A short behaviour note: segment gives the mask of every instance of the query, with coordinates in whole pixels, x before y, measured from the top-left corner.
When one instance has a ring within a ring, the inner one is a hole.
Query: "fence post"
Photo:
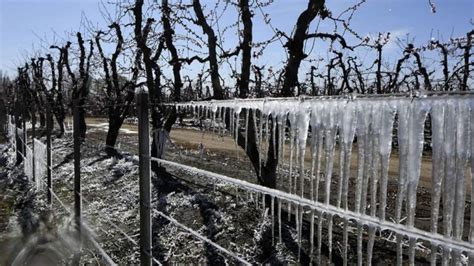
[[[32,127],[32,158],[32,180],[36,182],[36,175],[35,170],[36,164],[35,159],[35,140],[34,142],[36,130],[35,128],[36,120],[35,115],[37,115],[33,112],[31,119]]]
[[[15,111],[14,126],[15,124],[15,139],[16,161],[16,165],[19,165],[23,160],[22,156],[21,155],[21,151],[20,151],[22,147],[20,141],[20,137],[18,133],[19,119],[18,111]]]
[[[152,260],[151,247],[151,210],[150,212],[151,204],[151,194],[150,163],[150,155],[149,132],[149,121],[148,98],[148,92],[146,91],[140,90],[137,94],[138,126],[139,140],[139,167],[140,213],[140,257],[141,265],[151,265]]]
[[[26,161],[27,155],[27,138],[26,121],[26,114],[25,116],[26,111],[23,111],[22,123],[23,135],[23,154]]]
[[[46,108],[46,115],[47,119],[46,124],[46,135],[47,155],[47,198],[48,204],[52,204],[52,192],[51,194],[52,186],[52,173],[51,166],[52,168],[51,155],[51,137],[52,123],[50,109],[49,105],[47,105]]]
[[[81,194],[80,165],[80,161],[81,157],[80,150],[81,143],[80,136],[80,132],[79,113],[78,106],[79,102],[76,98],[73,102],[73,133],[74,155],[74,203],[75,217],[78,231],[80,232],[81,226]]]

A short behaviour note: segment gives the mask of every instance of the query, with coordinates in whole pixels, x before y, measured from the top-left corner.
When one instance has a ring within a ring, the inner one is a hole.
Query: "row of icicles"
[[[464,230],[466,200],[468,180],[474,176],[474,101],[473,97],[445,96],[441,97],[345,100],[341,99],[303,101],[296,99],[292,101],[246,101],[238,100],[183,103],[177,104],[179,111],[192,112],[195,119],[211,119],[209,130],[223,134],[228,128],[237,143],[238,132],[244,131],[245,144],[243,149],[247,150],[250,115],[256,132],[255,137],[262,162],[266,162],[270,140],[278,153],[279,167],[279,184],[286,192],[334,206],[348,212],[360,213],[406,227],[406,234],[395,236],[398,264],[402,263],[403,247],[407,245],[404,236],[408,238],[408,253],[410,265],[415,262],[415,246],[422,246],[410,232],[416,223],[417,192],[420,179],[423,149],[425,120],[430,113],[432,150],[431,183],[431,212],[429,232],[433,234],[440,232],[445,238],[474,244],[474,219],[470,219],[469,230]],[[320,254],[323,217],[327,222],[329,258],[332,252],[333,217],[322,210],[311,209],[309,213],[311,253],[313,249],[314,217],[318,220],[317,238],[318,242],[317,254]],[[451,259],[455,262],[465,261],[467,256],[474,262],[474,253],[447,245],[441,251],[442,262],[446,263]],[[399,159],[398,176],[389,176],[390,159],[394,157],[392,153],[393,127],[397,127],[397,154]],[[390,179],[398,182],[394,212],[387,217],[387,210],[393,203],[387,204],[387,187]],[[385,229],[368,224],[367,262],[371,263],[376,233]],[[341,216],[343,232],[342,258],[347,263],[350,221]],[[357,257],[360,265],[364,256],[362,252],[364,224],[357,221]],[[298,232],[298,244],[301,241],[304,209],[300,206],[294,208]],[[436,263],[439,243],[430,239],[428,233],[425,239],[419,239],[431,244],[430,261]],[[311,159],[309,171],[305,168],[305,154],[309,143]],[[351,169],[352,152],[355,145],[357,152],[357,169]],[[339,168],[335,169],[335,154],[339,152]],[[270,134],[271,129],[275,132],[278,126],[279,132],[288,132],[288,134]],[[289,157],[285,155],[287,137],[289,144]],[[288,216],[292,213],[292,205],[288,203]],[[442,215],[442,225],[439,229],[438,217]],[[470,217],[474,217],[474,208],[471,204]],[[351,178],[356,186],[349,188]],[[278,214],[282,203],[278,198]],[[350,192],[354,194],[354,198],[349,197]],[[470,190],[474,191],[473,181]],[[470,202],[474,199],[472,192]],[[338,187],[331,188],[333,183]],[[272,217],[274,212],[272,203]]]

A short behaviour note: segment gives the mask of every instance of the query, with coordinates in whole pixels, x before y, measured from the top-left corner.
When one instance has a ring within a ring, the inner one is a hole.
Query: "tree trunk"
[[[87,125],[86,127],[85,116],[85,111],[84,106],[85,102],[84,98],[81,98],[79,101],[78,113],[79,121],[79,135],[81,139],[81,141],[84,141],[86,137]]]
[[[118,115],[114,115],[116,116],[109,117],[109,126],[106,138],[106,145],[105,149],[106,153],[110,156],[115,156],[117,155],[117,151],[115,148],[116,143],[119,133],[119,131],[123,123],[125,117],[121,117]]]
[[[285,69],[285,76],[281,93],[282,96],[287,97],[294,96],[293,88],[298,84],[298,72],[301,62],[307,55],[304,54],[304,43],[305,43],[309,26],[316,16],[324,7],[325,0],[309,0],[307,9],[302,12],[298,18],[293,36],[288,41],[286,45],[285,45],[288,51],[289,57]]]
[[[252,35],[252,16],[249,5],[249,0],[239,0],[239,7],[241,12],[242,20],[244,25],[243,34],[243,40],[241,45],[242,53],[242,64],[241,71],[239,97],[242,98],[247,98],[249,91],[249,84],[251,63]]]
[[[265,162],[260,159],[261,154],[258,149],[258,145],[256,137],[257,131],[254,125],[253,113],[249,113],[249,118],[247,134],[247,149],[246,154],[251,162],[257,175],[257,179],[260,185],[271,188],[276,188],[276,173],[278,162],[278,141],[275,142],[275,148],[272,142],[274,141],[269,141],[269,146],[267,154],[267,161]],[[278,126],[275,127],[277,131],[273,132],[273,126],[274,120],[270,118],[271,124],[269,127],[270,132],[269,136],[271,140],[274,138],[277,140],[279,139],[279,133]],[[238,132],[237,144],[245,150],[245,134]],[[226,124],[230,126],[230,111],[226,115]]]
[[[60,131],[58,135],[57,136],[58,138],[62,138],[64,135],[65,131],[64,122],[65,116],[59,112],[53,112],[55,113],[55,117],[59,127]]]
[[[40,123],[40,127],[43,128],[46,126],[46,121],[45,114],[41,112],[39,112]]]

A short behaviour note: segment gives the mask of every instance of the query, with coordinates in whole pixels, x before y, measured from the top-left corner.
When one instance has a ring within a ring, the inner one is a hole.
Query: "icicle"
[[[312,201],[316,201],[318,199],[315,199],[314,194],[315,167],[316,163],[316,149],[317,151],[316,144],[317,143],[316,136],[316,130],[312,125],[311,127],[311,131],[312,129],[311,135],[311,139],[310,143],[311,147],[311,159],[310,180],[310,198]],[[312,114],[312,116],[314,115],[316,114]]]
[[[299,187],[300,197],[304,198],[304,180],[305,176],[304,167],[305,155],[306,147],[306,143],[308,135],[308,130],[310,119],[309,113],[306,104],[300,104],[297,122],[297,127],[298,131],[297,138],[297,145],[299,168],[300,185]],[[296,187],[296,181],[295,183],[295,189]]]
[[[276,147],[276,132],[277,120],[277,116],[274,114],[272,114],[272,137],[273,151],[273,155],[276,159],[277,158]]]
[[[374,240],[376,231],[376,228],[373,226],[369,226],[369,231],[368,229],[369,236],[369,240],[367,246],[367,265],[372,265],[372,257],[374,244]]]
[[[297,237],[298,251],[297,258],[297,262],[300,262],[301,241],[301,234],[300,230],[301,226],[300,215],[301,207],[302,206],[299,205],[295,206],[295,217],[296,225]]]
[[[222,125],[222,134],[221,132],[222,141],[224,141],[224,136],[226,129],[226,122],[227,112],[227,108],[223,107],[222,110],[222,116],[223,120]]]
[[[246,110],[245,131],[245,153],[247,153],[248,145],[248,134],[249,120],[250,110],[248,107]]]
[[[295,129],[294,120],[290,119],[290,145],[289,149],[290,149],[289,168],[289,187],[288,191],[292,194],[293,192],[292,183],[293,185],[292,179],[293,169],[294,145],[295,135],[294,133]]]
[[[299,188],[298,183],[298,177],[300,166],[300,162],[299,158],[300,154],[300,140],[298,137],[300,133],[300,129],[297,127],[296,126],[295,133],[295,143],[296,141],[295,150],[296,148],[295,157],[295,163],[293,166],[295,169],[295,173],[292,175],[294,176],[293,179],[294,182],[292,186],[294,191],[295,196],[296,195],[300,194],[298,192]]]
[[[372,111],[371,107],[366,115],[368,121],[367,126],[368,124],[367,133],[365,136],[365,145],[364,149],[365,153],[365,158],[363,168],[362,190],[361,199],[361,204],[360,211],[362,214],[366,214],[367,204],[367,199],[369,183],[369,179],[373,179],[371,177],[372,170],[371,172],[373,153],[373,147],[374,139],[372,127],[370,123]]]
[[[315,211],[312,207],[311,209],[310,216],[310,257],[312,261],[313,256],[314,244],[314,219]]]
[[[234,117],[234,109],[230,108],[229,109],[230,128],[230,133],[229,131],[230,136],[233,136],[235,132],[234,127],[235,126],[234,121],[235,120]]]
[[[253,124],[255,136],[255,140],[258,145],[259,141],[259,137],[260,139],[257,125],[257,119],[256,112],[257,114],[257,109],[253,109],[252,112]],[[260,148],[257,144],[257,149],[259,153],[261,152]],[[260,158],[260,155],[259,156]]]
[[[357,136],[358,158],[357,176],[356,180],[355,189],[355,212],[362,212],[361,207],[362,191],[364,175],[365,156],[366,154],[365,150],[367,135],[367,130],[368,126],[366,105],[360,102],[359,101],[357,109],[357,125],[356,132]],[[358,239],[362,238],[361,234],[361,230],[358,230]],[[359,240],[358,243],[359,246]],[[361,261],[358,262],[361,263]]]
[[[264,146],[265,146],[263,150],[264,150],[265,158],[265,164],[267,163],[268,159],[268,155],[270,144],[270,135],[269,128],[270,116],[268,113],[265,117],[265,141]]]
[[[204,106],[204,112],[203,119],[205,127],[205,130],[208,131],[209,129],[209,127],[207,123],[206,122],[208,115],[208,106]]]
[[[275,217],[274,204],[275,206],[274,199],[275,198],[272,194],[271,199],[271,208],[272,224],[272,246],[276,245],[275,244]]]
[[[313,191],[314,194],[313,199],[314,201],[318,201],[319,191],[320,170],[323,145],[323,131],[321,125],[322,122],[321,117],[321,105],[317,105],[312,107],[311,118],[312,140],[311,144],[312,158],[312,170],[311,168],[313,182],[314,186]]]
[[[350,156],[348,156],[347,147],[344,142],[343,135],[344,134],[340,134],[339,137],[343,139],[340,140],[339,165],[339,178],[338,189],[336,207],[340,208],[343,195],[343,191],[345,186],[345,176],[346,160],[350,160]],[[347,195],[346,198],[347,200]]]
[[[259,193],[257,192],[255,193],[254,202],[255,206],[258,211],[259,208]]]
[[[277,119],[278,133],[279,131],[278,138],[278,162],[277,169],[278,177],[280,180],[281,176],[281,172],[284,165],[283,162],[283,152],[284,146],[283,148],[284,142],[284,134],[282,121],[282,117],[280,114],[278,117],[277,115]]]
[[[317,259],[316,263],[317,265],[321,265],[321,256],[322,238],[322,230],[323,214],[324,216],[323,212],[319,211],[318,212],[318,229],[317,238],[318,236],[317,245]]]
[[[458,102],[456,117],[456,147],[456,174],[455,195],[454,218],[453,224],[454,226],[453,235],[455,239],[462,240],[464,220],[465,199],[466,191],[466,170],[468,167],[469,150],[468,150],[469,136],[468,125],[473,122],[469,122],[469,109],[464,102]]]
[[[261,172],[262,165],[262,158],[264,155],[264,151],[262,147],[263,131],[263,127],[264,115],[262,111],[260,112],[259,127],[258,133],[259,135],[258,141],[259,153],[259,172],[261,175],[262,171]]]
[[[198,106],[197,109],[198,107],[198,120],[201,125],[202,117],[202,106]]]
[[[235,111],[235,146],[237,157],[238,160],[239,158],[238,139],[239,135],[239,129],[240,111],[241,111],[240,107],[236,110]]]
[[[381,169],[380,194],[379,204],[379,217],[381,220],[385,220],[385,213],[387,205],[387,192],[388,176],[390,157],[392,146],[392,136],[395,113],[392,109],[387,103],[383,103],[381,117],[381,127],[379,153],[380,157]]]
[[[289,185],[288,192],[293,195],[293,183],[292,179],[293,169],[293,157],[294,143],[295,133],[294,135],[295,127],[295,123],[294,125],[295,118],[294,114],[290,114],[290,147],[289,170]],[[292,203],[288,202],[288,221],[290,221],[291,213],[291,204]]]
[[[407,180],[407,170],[408,148],[408,138],[409,134],[408,129],[408,121],[410,116],[409,111],[408,105],[400,105],[398,112],[398,138],[399,160],[399,167],[398,190],[397,195],[396,210],[395,214],[397,223],[400,223],[402,206],[403,201],[406,194]]]
[[[438,232],[438,224],[439,210],[441,195],[442,178],[444,173],[444,155],[443,151],[444,133],[444,103],[434,104],[431,112],[432,142],[432,188],[431,192],[432,196],[431,201],[431,232],[435,234]],[[432,265],[436,265],[436,261],[437,245],[433,244],[431,246],[431,253],[430,260]]]
[[[470,223],[470,229],[469,240],[471,244],[474,244],[474,203],[473,205],[474,199],[474,102],[472,101],[469,103],[471,104],[470,109],[471,107],[470,118],[471,122],[470,123],[470,141],[471,153],[470,151],[471,159],[471,190],[471,194]],[[469,253],[469,262],[473,264],[474,264],[474,252]]]
[[[282,115],[282,148],[281,154],[282,166],[284,166],[285,151],[286,141],[286,129],[287,117],[287,113],[286,113]]]
[[[214,136],[216,132],[216,128],[217,120],[216,121],[217,114],[217,110],[214,110],[213,108],[211,115],[212,115],[211,122],[212,135],[212,139],[214,139]]]
[[[382,111],[378,102],[373,105],[372,124],[372,132],[371,136],[372,142],[372,160],[370,168],[371,186],[371,199],[370,214],[372,217],[376,217],[377,197],[377,184],[379,177],[378,178],[379,168],[379,158],[378,154],[379,150],[381,127],[381,118],[382,120],[381,113]],[[370,236],[370,229],[369,231],[369,238]],[[373,238],[376,236],[374,235],[371,237]]]
[[[448,101],[445,107],[445,126],[444,151],[444,157],[445,165],[444,174],[445,178],[454,177],[455,175],[455,153],[456,121],[456,110],[453,102]],[[446,179],[444,183],[443,206],[443,232],[446,237],[452,237],[452,218],[454,210],[455,182],[451,182]],[[450,249],[443,248],[442,264],[446,265],[449,260]]]
[[[299,205],[295,206],[295,223],[296,227],[295,228],[297,231],[298,233],[299,225],[299,221],[298,219],[299,215],[299,211],[298,206]]]
[[[329,261],[332,261],[332,246],[333,234],[332,230],[333,224],[333,216],[332,214],[328,214],[328,245],[329,253],[328,255]]]
[[[278,227],[279,233],[279,242],[281,245],[282,241],[282,230],[281,226],[282,228],[281,215],[281,199],[279,198],[277,198],[278,204],[278,225],[279,229]]]
[[[409,255],[409,265],[411,266],[415,265],[415,260],[416,242],[416,238],[410,237],[409,238],[409,247],[408,251]]]
[[[430,265],[435,266],[436,264],[437,257],[437,253],[438,247],[436,243],[432,242],[430,244],[431,248],[430,261]]]
[[[351,159],[352,145],[355,132],[355,121],[356,123],[355,114],[355,105],[350,101],[343,109],[340,113],[341,117],[341,123],[340,121],[341,129],[340,136],[341,140],[340,167],[340,172],[339,174],[340,178],[338,194],[337,201],[337,207],[340,207],[342,200],[343,208],[347,210],[347,204],[348,186],[350,174]]]
[[[385,119],[382,115],[386,108],[382,108],[384,107],[379,104],[375,104],[377,105],[373,106],[371,119],[372,119],[370,138],[371,148],[369,157],[366,162],[367,162],[371,156],[371,166],[367,169],[370,173],[371,185],[371,197],[370,214],[373,218],[376,216],[377,196],[377,187],[379,168],[379,160],[380,142],[382,131],[382,119]],[[369,240],[367,246],[367,264],[370,265],[372,264],[372,256],[376,230],[375,226],[369,226],[368,235],[369,233]]]
[[[347,260],[348,242],[348,221],[345,217],[344,219],[343,232],[343,245],[342,249],[343,265],[346,266],[348,262]]]
[[[221,134],[222,124],[222,116],[221,107],[217,107],[216,109],[215,122],[215,126],[216,128],[214,133],[217,133],[218,138]]]
[[[363,244],[362,240],[363,229],[363,225],[358,222],[357,223],[357,251],[358,263],[356,263],[360,266],[363,264],[363,257],[362,248]]]
[[[397,260],[397,265],[402,265],[403,263],[403,249],[402,247],[403,235],[397,233],[396,235],[397,247],[397,256],[396,254]]]
[[[335,108],[330,108],[326,114],[327,115],[326,119],[325,130],[325,142],[326,164],[325,190],[325,205],[330,203],[331,186],[331,182],[333,169],[334,156],[336,136],[336,122],[334,116],[336,112]],[[329,107],[335,107],[334,105]]]
[[[414,226],[416,202],[416,193],[420,177],[421,165],[421,159],[423,150],[424,134],[424,128],[425,120],[428,109],[429,106],[425,106],[422,102],[414,101],[411,106],[410,126],[408,144],[409,144],[408,163],[408,182],[407,186],[408,190],[407,204],[408,208],[407,215],[408,215],[407,224],[410,228]]]

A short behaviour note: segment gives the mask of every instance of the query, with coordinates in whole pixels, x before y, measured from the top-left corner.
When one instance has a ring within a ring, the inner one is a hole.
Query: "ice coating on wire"
[[[255,118],[260,156],[263,165],[268,153],[268,141],[278,142],[279,176],[285,180],[280,190],[299,195],[324,206],[314,205],[316,220],[324,212],[325,221],[318,220],[318,227],[322,221],[329,229],[330,238],[334,214],[344,219],[343,253],[346,253],[348,221],[352,215],[361,216],[357,220],[357,253],[362,264],[364,225],[369,225],[369,241],[367,254],[370,259],[376,231],[400,228],[397,234],[397,255],[399,264],[403,261],[403,246],[407,238],[409,262],[414,262],[416,243],[422,239],[432,243],[431,261],[436,263],[436,245],[443,246],[443,262],[457,262],[461,261],[460,250],[464,250],[470,256],[472,251],[447,244],[451,239],[467,245],[464,235],[469,235],[468,240],[473,243],[474,222],[473,218],[466,224],[464,212],[470,212],[470,218],[474,216],[474,208],[466,209],[466,200],[472,199],[474,193],[466,191],[466,186],[473,173],[473,119],[474,95],[443,95],[431,94],[424,97],[409,97],[405,95],[364,97],[327,97],[244,99],[179,103],[175,104],[184,107],[188,106],[212,110],[217,107],[235,113],[250,109],[261,114]],[[430,231],[424,231],[416,228],[417,193],[419,189],[423,152],[426,134],[431,136],[432,161]],[[269,130],[275,130],[276,126],[268,127],[268,120],[275,115],[278,119],[278,130],[288,127],[288,135],[269,140]],[[388,180],[395,180],[398,187],[396,197],[390,200],[387,195]],[[395,144],[399,164],[396,175],[390,174],[389,169],[394,156],[392,150]],[[233,122],[232,134],[236,136],[239,131],[247,130],[248,123],[240,124]],[[308,144],[310,149],[311,166],[305,172],[305,156]],[[393,201],[394,208],[393,213],[387,213],[387,200]],[[336,208],[340,213],[328,212],[328,208]],[[438,235],[438,225],[442,225],[443,233]],[[348,204],[349,195],[353,195],[353,204]],[[366,223],[371,219],[378,219],[379,223]],[[289,137],[289,146],[285,147],[285,137]],[[339,181],[337,187],[331,184],[335,179]],[[354,187],[349,189],[349,180],[354,182]],[[289,165],[287,173],[280,170]],[[284,150],[289,148],[288,154],[284,155]],[[329,195],[335,192],[336,198]],[[425,126],[430,121],[430,127]],[[348,254],[343,254],[344,260]],[[294,208],[295,212],[302,211]],[[438,222],[441,215],[443,220]]]

